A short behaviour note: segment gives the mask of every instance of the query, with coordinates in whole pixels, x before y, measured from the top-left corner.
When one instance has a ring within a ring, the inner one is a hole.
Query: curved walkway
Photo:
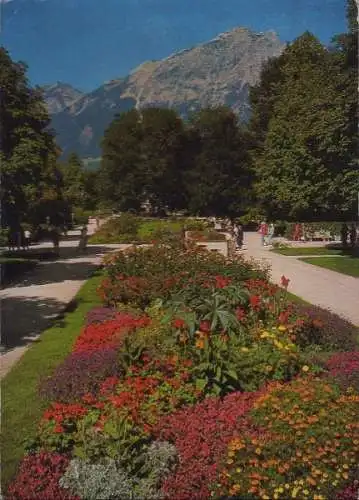
[[[296,258],[284,256],[270,251],[268,247],[261,247],[260,236],[256,233],[245,233],[245,250],[241,253],[247,258],[254,258],[261,261],[266,265],[270,265],[271,269],[272,280],[276,283],[280,283],[282,275],[285,275],[290,281],[288,290],[298,296],[311,303],[330,310],[335,313],[349,320],[354,324],[359,326],[359,278],[353,277],[305,263]]]
[[[89,245],[85,253],[79,254],[77,249],[80,233],[79,231],[71,231],[68,236],[68,240],[60,242],[60,258],[54,261],[42,262],[32,271],[24,275],[23,279],[0,291],[1,335],[1,353],[0,378],[6,375],[33,342],[37,339],[41,332],[51,325],[53,319],[63,312],[66,307],[73,299],[83,284],[99,266],[104,255],[113,250],[127,247],[129,245]],[[38,248],[52,247],[48,242],[33,247]],[[92,234],[94,230],[93,224],[87,233]]]

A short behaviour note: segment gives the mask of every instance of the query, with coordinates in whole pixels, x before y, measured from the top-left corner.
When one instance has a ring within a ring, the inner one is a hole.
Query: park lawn
[[[344,274],[355,277],[359,277],[359,258],[356,258],[348,256],[341,257],[320,257],[306,258],[300,259],[307,263],[328,269]]]
[[[36,434],[38,423],[47,405],[39,396],[37,390],[40,377],[47,377],[55,368],[71,351],[72,344],[78,335],[83,324],[86,313],[95,306],[101,303],[96,291],[102,278],[99,271],[83,285],[68,309],[76,308],[66,313],[50,328],[41,334],[40,340],[34,343],[15,366],[2,381],[2,469],[1,480],[3,487],[9,482],[15,473],[18,464],[24,454],[24,441]]]
[[[287,256],[292,256],[319,255],[317,256],[324,255],[342,255],[342,250],[339,248],[315,247],[286,247],[284,248],[273,248],[271,251],[275,253]]]

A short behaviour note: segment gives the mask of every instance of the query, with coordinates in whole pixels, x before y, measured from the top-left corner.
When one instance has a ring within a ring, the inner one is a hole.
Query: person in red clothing
[[[293,237],[294,241],[300,241],[302,237],[302,229],[301,224],[298,223],[295,225]]]
[[[261,236],[262,247],[266,245],[266,237],[268,234],[268,226],[266,222],[264,220],[260,225],[258,233],[259,232]]]

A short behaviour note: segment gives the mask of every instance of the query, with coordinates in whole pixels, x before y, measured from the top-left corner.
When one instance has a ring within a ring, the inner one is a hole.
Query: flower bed
[[[290,280],[283,276],[281,288],[268,283],[266,272],[237,258],[230,263],[220,256],[199,250],[184,251],[168,245],[136,249],[106,258],[106,274],[99,291],[105,305],[88,315],[87,323],[74,343],[72,352],[49,379],[40,381],[39,391],[49,403],[35,437],[28,442],[28,453],[8,491],[10,498],[174,498],[178,499],[235,498],[301,498],[318,499],[355,498],[359,444],[357,416],[359,363],[357,352],[333,352],[333,339],[341,334],[335,327],[341,323],[315,314],[315,309],[300,310],[289,301],[286,292]],[[328,359],[314,362],[313,352]],[[346,346],[354,351],[351,335],[345,334],[349,340]],[[36,470],[42,471],[35,481]]]

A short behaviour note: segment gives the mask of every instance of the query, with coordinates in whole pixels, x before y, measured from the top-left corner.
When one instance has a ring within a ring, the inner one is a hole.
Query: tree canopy
[[[60,177],[56,165],[58,153],[53,134],[49,131],[49,118],[39,89],[30,87],[26,75],[26,64],[13,62],[5,48],[0,48],[0,87],[1,97],[0,102],[1,112],[0,129],[1,147],[0,156],[2,180],[1,185],[1,196],[2,212],[1,223],[2,227],[9,227],[13,230],[18,230],[24,223],[35,225],[43,222],[42,217],[49,217],[58,220],[61,215],[59,211],[59,203],[61,199]]]
[[[250,125],[251,132],[255,139],[255,147],[252,153],[256,179],[256,194],[261,207],[271,218],[317,219],[354,217],[355,211],[355,202],[359,185],[359,174],[357,160],[357,117],[354,111],[352,75],[348,68],[346,55],[342,52],[328,50],[312,34],[307,32],[290,44],[275,62],[271,61],[263,72],[261,84],[251,91],[253,115]]]
[[[185,123],[173,110],[154,108],[145,109],[141,112],[135,110],[122,114],[110,126],[106,132],[103,144],[103,160],[99,174],[101,189],[104,199],[111,200],[121,209],[139,209],[141,203],[148,201],[157,209],[178,209],[187,208],[191,213],[204,214],[216,213],[221,214],[232,214],[243,211],[249,200],[251,184],[247,144],[248,134],[240,128],[237,118],[229,108],[220,107],[212,109],[204,109],[194,115],[189,123]]]

